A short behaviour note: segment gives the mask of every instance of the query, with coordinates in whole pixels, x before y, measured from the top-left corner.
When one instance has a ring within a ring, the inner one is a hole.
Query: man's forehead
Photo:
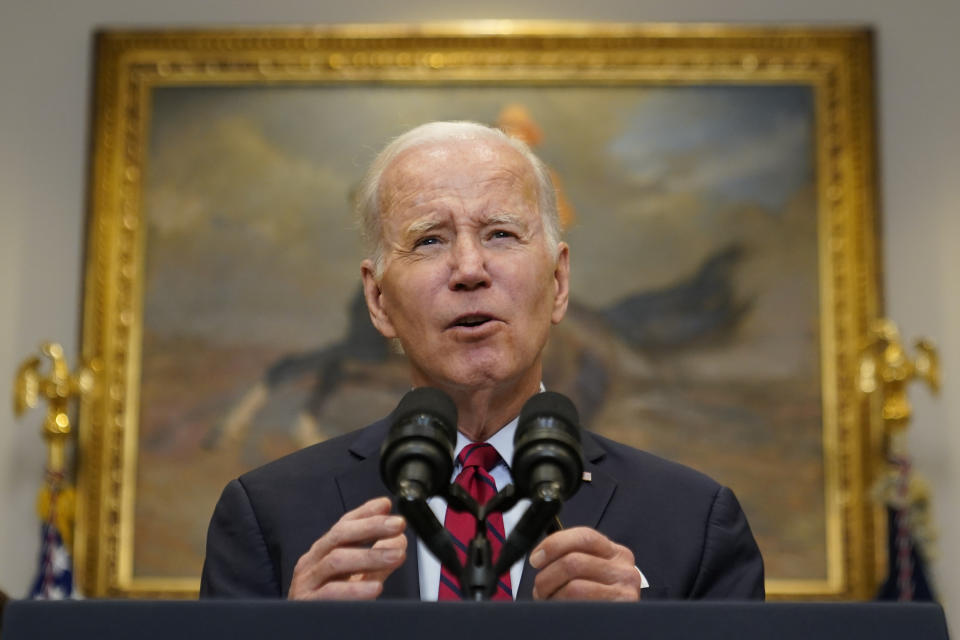
[[[381,218],[386,227],[407,227],[400,232],[410,236],[410,224],[417,222],[433,226],[443,217],[440,210],[425,210],[423,206],[433,207],[441,199],[449,197],[479,198],[491,206],[518,198],[534,211],[538,209],[538,185],[532,166],[526,157],[505,141],[477,139],[426,142],[400,152],[384,172],[379,191]]]
[[[532,165],[520,152],[505,141],[471,138],[424,142],[400,152],[385,170],[382,184],[388,189],[401,189],[407,186],[415,186],[436,176],[439,170],[446,178],[461,175],[468,176],[477,165],[503,169],[507,173],[530,180],[534,179]]]

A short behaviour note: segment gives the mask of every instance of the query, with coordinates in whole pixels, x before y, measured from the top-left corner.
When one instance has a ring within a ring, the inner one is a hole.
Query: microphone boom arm
[[[555,483],[544,483],[537,487],[534,495],[531,499],[531,503],[514,528],[501,548],[498,559],[493,572],[496,576],[502,575],[517,561],[524,557],[536,544],[540,537],[555,521],[560,511],[562,504],[562,498],[559,486]]]
[[[457,575],[462,573],[463,567],[459,560],[450,534],[440,523],[425,499],[417,495],[418,491],[405,491],[405,487],[401,485],[398,495],[397,508],[427,547],[438,559],[441,563]]]

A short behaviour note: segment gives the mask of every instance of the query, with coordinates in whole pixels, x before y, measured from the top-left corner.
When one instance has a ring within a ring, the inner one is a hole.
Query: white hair
[[[380,203],[380,189],[383,176],[388,167],[406,150],[423,145],[457,141],[482,140],[504,143],[519,152],[529,163],[536,180],[538,195],[538,209],[549,245],[556,251],[561,237],[561,227],[559,219],[556,194],[549,170],[524,142],[508,136],[501,130],[467,120],[446,122],[433,122],[418,126],[394,139],[376,156],[357,190],[355,206],[368,258],[373,262],[375,275],[378,279],[382,274],[383,264],[383,245]]]

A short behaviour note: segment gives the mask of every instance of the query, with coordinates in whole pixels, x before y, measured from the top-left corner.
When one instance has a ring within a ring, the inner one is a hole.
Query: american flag
[[[926,557],[934,543],[931,532],[931,515],[924,510],[929,501],[929,491],[912,472],[910,461],[906,455],[890,455],[889,460],[895,473],[888,480],[886,496],[888,519],[888,554],[889,576],[877,592],[877,599],[905,602],[918,601],[935,601],[936,598],[926,566]]]
[[[42,529],[42,540],[37,575],[28,598],[36,599],[53,600],[66,599],[75,597],[73,585],[72,559],[57,525],[58,482],[52,484],[49,496],[49,507],[46,511]]]

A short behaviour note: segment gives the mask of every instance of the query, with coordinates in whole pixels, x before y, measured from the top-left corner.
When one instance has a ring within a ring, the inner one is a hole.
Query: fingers
[[[294,598],[292,588],[290,599],[303,600],[373,600],[379,596],[383,588],[382,582],[374,580],[368,581],[345,581],[329,583],[320,588],[303,593]]]
[[[343,515],[337,523],[324,535],[317,539],[302,559],[308,564],[314,564],[329,553],[332,549],[345,546],[370,544],[380,539],[393,536],[403,531],[405,524],[402,516],[390,515],[391,504],[389,499],[384,497],[371,500]]]
[[[626,602],[635,602],[640,599],[639,592],[624,584],[607,585],[586,580],[575,579],[566,583],[559,589],[546,596],[542,596],[535,587],[534,598],[538,600],[552,600]]]
[[[577,527],[559,531],[546,537],[530,554],[530,563],[535,568],[541,568],[561,557],[572,552],[581,552],[613,560],[619,553],[629,555],[630,564],[633,562],[632,555],[628,549],[614,543],[605,536],[593,529],[585,527]]]
[[[401,551],[401,564],[405,558],[405,551],[407,547],[407,537],[401,533],[394,537],[378,540],[372,547],[373,550],[386,550],[395,549]],[[382,583],[395,567],[391,567],[390,569],[368,572],[362,575],[354,576],[353,579],[358,580],[374,580]]]
[[[371,548],[375,549],[406,549],[407,545],[407,537],[402,533],[389,538],[384,538],[376,541]]]
[[[406,524],[402,517],[390,514],[391,502],[386,498],[376,498],[347,513],[298,560],[287,596],[292,599],[371,599],[380,594],[383,580],[405,561],[407,540],[403,533]]]
[[[388,514],[392,507],[390,499],[386,497],[377,497],[368,501],[356,508],[344,514],[340,520],[354,520],[373,515],[381,515]]]
[[[541,569],[535,580],[533,596],[537,599],[621,600],[639,600],[642,579],[634,564],[634,558],[629,549],[613,542],[598,532],[588,528],[575,528],[558,532],[547,537],[531,552],[530,565]]]
[[[405,557],[405,550],[398,548],[383,550],[339,548],[332,551],[316,565],[303,574],[297,582],[297,592],[291,582],[291,597],[298,599],[357,599],[372,598],[379,595],[383,580],[402,563]]]

